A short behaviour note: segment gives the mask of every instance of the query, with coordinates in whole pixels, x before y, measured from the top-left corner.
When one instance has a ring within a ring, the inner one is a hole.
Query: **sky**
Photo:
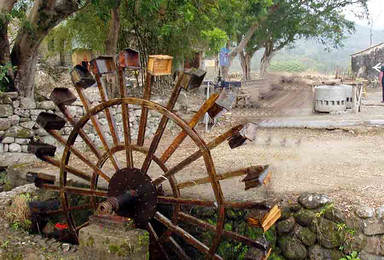
[[[369,0],[368,2],[368,6],[370,14],[370,19],[373,19],[373,29],[376,30],[384,30],[384,12],[383,14],[384,6],[384,0]],[[351,10],[346,10],[346,14],[348,18],[356,22],[357,24],[365,26],[371,26],[367,23],[370,21],[366,20],[361,20],[352,14],[353,8],[349,9]]]

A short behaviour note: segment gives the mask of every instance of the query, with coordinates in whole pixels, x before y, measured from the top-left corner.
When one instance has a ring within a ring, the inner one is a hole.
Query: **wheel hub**
[[[112,202],[114,209],[118,215],[133,218],[137,227],[145,227],[148,222],[153,218],[157,210],[157,198],[156,200],[157,193],[155,188],[151,181],[150,177],[136,168],[125,168],[117,171],[113,176],[110,181],[107,194],[108,198],[107,202]]]

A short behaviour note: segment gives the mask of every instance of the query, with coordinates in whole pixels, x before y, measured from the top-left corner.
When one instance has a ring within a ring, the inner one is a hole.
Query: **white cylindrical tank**
[[[315,101],[314,107],[316,112],[325,112],[342,111],[346,110],[346,88],[342,86],[329,86],[324,85],[320,86],[315,86]]]
[[[346,108],[348,109],[352,109],[353,107],[354,102],[353,97],[353,86],[349,85],[339,85],[346,88]]]

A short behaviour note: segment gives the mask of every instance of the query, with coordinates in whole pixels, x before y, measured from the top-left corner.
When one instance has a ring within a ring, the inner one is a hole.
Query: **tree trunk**
[[[115,56],[117,52],[117,45],[119,36],[120,28],[120,19],[119,8],[120,2],[118,2],[116,6],[116,7],[111,10],[111,19],[109,25],[109,32],[107,38],[105,42],[106,54],[108,55],[112,55],[115,60]],[[117,83],[118,82],[115,78],[115,80],[110,79],[108,82],[107,89],[108,94],[110,98],[115,98],[119,97],[119,87]]]
[[[241,52],[242,52],[252,37],[253,35],[259,27],[259,23],[257,22],[256,22],[249,28],[247,32],[242,39],[236,48],[233,49],[229,54],[229,67],[227,67],[223,68],[223,77],[225,80],[228,76],[229,68],[231,65],[235,57]]]
[[[53,28],[70,15],[80,9],[76,0],[51,0],[49,1],[35,0],[33,6],[29,12],[23,27],[19,29],[18,35],[15,41],[11,54],[12,65],[17,67],[14,80],[15,87],[18,89],[20,96],[34,98],[34,76],[38,55],[38,50],[43,39]]]
[[[264,53],[261,59],[260,68],[260,77],[263,78],[264,78],[267,73],[268,68],[269,70],[270,63],[272,59],[274,53],[273,46],[274,45],[272,41],[268,41],[264,46],[265,48]]]
[[[243,72],[243,76],[242,80],[248,81],[246,80],[251,80],[251,60],[253,56],[253,55],[246,53],[245,55],[244,52],[240,52],[239,56],[240,58],[240,62]]]
[[[10,46],[8,36],[8,31],[9,19],[7,15],[12,9],[17,0],[0,0],[0,57],[0,67],[11,63],[10,52]],[[8,71],[7,76],[8,82],[4,79],[0,82],[0,86],[4,89],[13,90],[14,86],[13,81],[14,75],[13,70],[11,67]],[[8,87],[2,87],[6,85]]]

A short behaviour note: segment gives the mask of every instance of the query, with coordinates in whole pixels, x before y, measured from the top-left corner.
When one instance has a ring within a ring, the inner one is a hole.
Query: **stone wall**
[[[356,252],[361,260],[384,260],[384,225],[383,220],[384,206],[376,209],[364,206],[358,207],[351,211],[344,211],[334,205],[331,199],[325,195],[313,194],[303,194],[298,198],[297,202],[290,203],[283,207],[283,212],[282,217],[276,225],[277,242],[275,251],[276,259],[281,256],[287,259],[338,260],[345,256]]]
[[[19,98],[16,92],[0,93],[0,168],[4,168],[11,164],[30,162],[36,160],[34,156],[28,153],[28,143],[32,140],[36,141],[39,140],[45,143],[56,145],[59,148],[56,154],[60,154],[64,146],[59,145],[53,137],[52,137],[36,123],[36,119],[41,112],[55,113],[63,117],[59,110],[52,101],[48,101],[36,102],[29,98]],[[131,133],[133,140],[136,139],[141,111],[140,107],[131,106],[130,111]],[[147,128],[146,133],[147,137],[153,135],[160,120],[160,114],[154,111],[150,111],[148,118]],[[84,127],[85,132],[97,146],[102,147],[101,142],[96,133],[90,120]],[[80,101],[76,101],[71,105],[67,107],[71,114],[77,119],[84,115],[84,109]],[[121,140],[123,139],[121,107],[114,107],[111,109],[115,119]],[[100,113],[98,116],[102,129],[105,134],[108,141],[112,141],[107,120],[104,113]],[[66,139],[73,129],[71,125],[67,124],[64,128],[60,130],[60,134]],[[90,93],[89,99],[92,100],[92,106],[100,104],[99,95]],[[79,148],[85,148],[85,144],[79,136],[74,145]],[[167,126],[172,129],[174,125],[170,122]],[[160,99],[160,104],[163,103]]]

